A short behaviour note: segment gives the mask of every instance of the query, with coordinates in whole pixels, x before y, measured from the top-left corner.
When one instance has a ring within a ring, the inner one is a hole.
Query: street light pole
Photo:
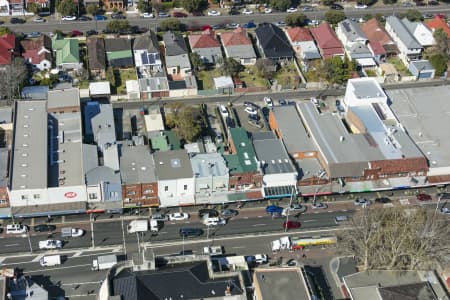
[[[27,236],[29,245],[30,253],[31,255],[33,252],[32,246],[31,242],[29,230],[27,228]]]
[[[90,213],[90,222],[91,232],[92,248],[95,248],[94,230],[93,221],[92,213]]]
[[[291,190],[290,200],[289,207],[288,206],[286,217],[285,232],[287,232],[289,219],[290,209],[292,207],[292,203],[294,192],[294,185]]]
[[[127,256],[126,242],[125,237],[124,226],[123,215],[121,215],[121,223],[122,237],[123,241],[124,255]]]
[[[441,199],[441,196],[438,197],[438,203],[437,201],[436,207],[434,213],[433,217],[434,216],[436,215],[439,208],[440,203]]]

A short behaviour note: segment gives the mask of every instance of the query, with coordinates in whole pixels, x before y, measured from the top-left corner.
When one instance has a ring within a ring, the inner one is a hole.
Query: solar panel
[[[145,65],[149,64],[149,59],[148,61],[147,53],[143,53],[141,54],[141,58],[143,65]]]
[[[149,54],[148,56],[148,60],[151,65],[154,65],[155,63],[155,58],[153,54]]]

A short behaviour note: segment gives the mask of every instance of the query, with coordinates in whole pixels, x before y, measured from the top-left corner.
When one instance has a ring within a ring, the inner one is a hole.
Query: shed
[[[89,93],[92,98],[99,97],[103,97],[112,95],[111,94],[110,83],[107,81],[102,81],[100,82],[91,82],[89,85]]]
[[[234,89],[234,84],[233,80],[231,76],[220,76],[222,77],[217,77],[213,79],[215,88],[218,92],[219,93],[225,94],[232,93]]]
[[[428,60],[420,60],[418,61],[411,61],[408,67],[409,71],[418,79],[433,79],[435,76],[435,70]]]
[[[138,100],[140,99],[140,95],[139,84],[137,80],[127,80],[126,83],[126,88],[128,100]]]

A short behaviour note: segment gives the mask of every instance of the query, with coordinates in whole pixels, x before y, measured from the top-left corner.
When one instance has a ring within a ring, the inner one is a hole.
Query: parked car
[[[330,8],[334,10],[344,10],[344,7],[342,5],[335,3],[331,5]]]
[[[293,259],[291,259],[287,261],[286,264],[288,266],[292,267],[297,266],[298,262],[297,264],[297,260]]]
[[[76,237],[80,237],[84,235],[84,230],[79,228],[65,227],[63,228],[61,228],[61,237],[65,238]]]
[[[212,24],[212,29],[216,30],[221,29],[225,29],[225,24],[214,24],[213,26]]]
[[[422,201],[431,201],[432,199],[433,198],[429,195],[424,193],[421,193],[416,195],[417,200]]]
[[[61,19],[63,21],[73,21],[77,20],[77,17],[75,16],[62,16]]]
[[[328,208],[327,204],[321,202],[317,202],[312,204],[312,209],[324,209]]]
[[[43,224],[39,224],[39,225],[34,226],[34,231],[37,232],[49,232],[54,231],[56,230],[56,226],[54,225]]]
[[[224,105],[219,105],[219,109],[220,113],[225,120],[228,116],[229,118],[229,113],[227,109]]]
[[[222,14],[218,11],[214,10],[210,10],[209,12],[208,10],[208,16],[219,16]]]
[[[198,212],[199,217],[201,218],[207,215],[210,217],[218,217],[219,214],[217,210],[213,209],[200,209]]]
[[[257,106],[255,104],[251,102],[246,101],[242,104],[246,107],[251,107],[255,108]]]
[[[432,6],[436,6],[440,5],[439,1],[431,0],[432,1],[428,1],[428,5]]]
[[[229,23],[225,25],[225,28],[228,29],[235,29],[239,27],[240,27],[240,25],[236,23]]]
[[[268,262],[268,255],[264,254],[257,254],[254,256],[255,260],[254,261],[258,264],[264,264]]]
[[[40,17],[37,17],[33,19],[33,22],[40,23],[42,23],[46,21],[44,18]]]
[[[392,201],[388,198],[386,197],[378,197],[380,198],[376,198],[375,201],[376,203],[380,203],[384,204],[389,203]]]
[[[202,235],[204,233],[202,229],[198,228],[180,228],[179,232],[180,236],[185,237],[193,237]]]
[[[288,221],[286,222],[287,221],[283,222],[283,229],[293,229],[300,228],[301,225],[300,222],[294,221]]]
[[[443,13],[439,13],[434,16],[437,17],[441,19],[445,19],[448,17]]]
[[[288,25],[283,21],[278,21],[273,23],[274,25],[280,27],[284,27]]]
[[[22,24],[26,23],[26,20],[25,19],[13,17],[13,18],[10,19],[10,23],[13,24]]]
[[[242,27],[248,29],[252,28],[256,28],[256,23],[255,25],[254,21],[249,21],[249,22],[242,25]]]
[[[94,15],[94,19],[98,21],[108,20],[107,19],[107,17],[103,15]]]
[[[289,13],[294,13],[298,11],[298,9],[294,7],[291,7],[287,9],[286,12]]]
[[[63,244],[61,240],[47,240],[43,241],[39,241],[39,249],[44,250],[61,249],[63,246]]]
[[[242,14],[249,15],[253,14],[253,11],[247,8],[245,8],[242,12]]]
[[[295,203],[293,204],[289,207],[290,212],[291,211],[296,212],[305,212],[306,210],[306,206],[296,203]]]
[[[126,16],[119,12],[117,13],[115,13],[111,14],[111,18],[114,19],[126,19]]]
[[[313,11],[314,10],[312,6],[303,6],[302,9],[302,11],[306,12],[309,11]]]
[[[248,114],[248,119],[251,120],[258,122],[259,122],[259,115],[257,114]]]
[[[279,206],[273,205],[269,205],[271,206],[267,206],[265,210],[266,210],[266,213],[270,214],[277,213],[281,214],[283,212],[283,208]]]
[[[169,214],[169,221],[178,221],[185,220],[189,219],[189,214],[187,213],[178,212],[176,213]]]
[[[161,221],[167,221],[169,219],[168,216],[161,214],[153,214],[152,216],[151,214],[151,218],[152,220]]]
[[[77,19],[80,21],[90,21],[93,19],[87,16],[81,16]]]
[[[6,234],[22,234],[28,232],[28,228],[26,225],[16,224],[8,224],[6,227]]]
[[[192,14],[194,16],[204,16],[203,12],[199,11],[193,11]]]
[[[226,218],[228,218],[233,217],[238,215],[240,213],[236,210],[232,209],[225,209],[221,211],[221,215]]]
[[[358,199],[354,200],[354,205],[361,206],[369,206],[371,203],[371,201],[367,199],[363,198],[356,198]]]
[[[41,33],[39,32],[32,32],[28,34],[25,36],[28,38],[36,38],[41,36]]]
[[[269,14],[272,13],[272,9],[270,8],[265,8],[264,11],[265,14]]]
[[[282,99],[279,99],[278,102],[280,106],[287,105],[287,104],[286,100]]]
[[[83,36],[83,33],[81,31],[77,30],[72,30],[71,34],[70,32],[71,37],[76,37]]]
[[[444,192],[445,193],[441,193],[437,194],[437,195],[440,200],[449,200],[450,198],[450,193]]]
[[[246,107],[245,107],[244,111],[249,114],[252,115],[257,115],[258,113],[258,111],[253,107],[248,106]]]
[[[413,7],[414,5],[410,2],[405,2],[401,5],[404,7]]]
[[[440,212],[441,214],[450,215],[450,208],[446,207],[444,207],[440,209]]]
[[[365,4],[357,2],[354,7],[357,9],[366,9],[369,7]]]
[[[98,35],[97,34],[99,33],[97,31],[93,30],[89,30],[86,32],[86,36]]]
[[[153,13],[146,12],[142,14],[142,17],[145,18],[154,18],[154,17]]]
[[[264,99],[263,99],[266,105],[266,106],[271,107],[273,107],[273,102],[271,98],[269,97],[264,97]]]
[[[182,12],[173,12],[172,15],[173,17],[180,18],[184,18],[188,16],[188,15]]]

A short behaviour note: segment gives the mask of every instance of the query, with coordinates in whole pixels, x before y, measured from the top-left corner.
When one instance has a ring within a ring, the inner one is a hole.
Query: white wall
[[[17,190],[9,191],[10,202],[11,206],[18,206],[41,205],[54,204],[76,202],[87,202],[86,188],[83,184],[79,186],[63,187],[57,187],[45,189],[33,189]],[[22,195],[28,198],[26,199],[22,199]]]
[[[195,185],[194,178],[185,178],[181,179],[167,180],[162,180],[158,181],[158,196],[162,207],[183,205],[184,204],[193,204],[194,202]],[[183,185],[187,185],[187,189],[185,190]],[[166,188],[167,186],[167,192]]]
[[[263,176],[263,188],[266,187],[286,186],[291,185],[297,185],[297,173],[293,172],[293,173],[270,174],[267,174]]]
[[[169,97],[176,97],[193,96],[197,96],[197,89],[193,88],[194,89],[185,89],[173,90],[169,90]]]

